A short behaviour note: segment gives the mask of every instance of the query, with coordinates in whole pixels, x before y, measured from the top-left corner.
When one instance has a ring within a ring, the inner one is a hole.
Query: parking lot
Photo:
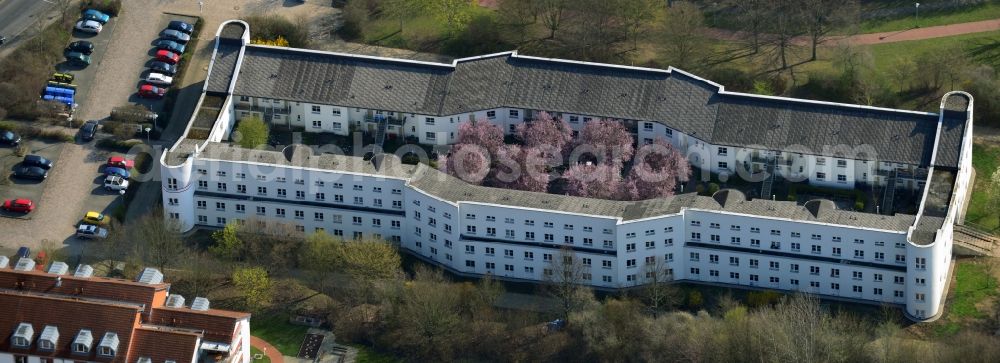
[[[77,84],[88,84],[87,93],[78,98],[79,109],[76,117],[81,120],[102,119],[109,117],[112,108],[130,103],[136,103],[144,105],[156,112],[162,111],[162,100],[139,98],[137,92],[142,78],[148,74],[146,67],[155,55],[153,42],[159,38],[159,33],[172,20],[180,20],[192,23],[197,19],[190,17],[160,13],[148,15],[128,13],[124,16],[114,18],[100,35],[90,39],[96,46],[95,54],[102,52],[99,56],[94,57],[92,65],[83,71],[75,72],[78,76]],[[139,10],[133,7],[129,10]],[[108,46],[108,39],[112,40]]]
[[[6,200],[11,199],[25,198],[36,202],[40,200],[47,181],[28,180],[9,177],[23,158],[14,154],[14,147],[0,148],[0,167],[4,174],[0,177],[3,181],[3,186],[0,190],[0,199]],[[53,161],[54,165],[58,166],[57,159],[60,155],[64,143],[30,140],[22,143],[28,147],[31,154],[39,155]],[[0,210],[0,216],[11,218],[19,218],[28,219],[33,218],[32,214],[24,215],[20,213],[11,213]]]
[[[37,250],[47,241],[57,244],[64,244],[72,254],[82,251],[89,242],[76,240],[73,236],[76,224],[87,211],[94,210],[111,213],[121,200],[118,194],[106,192],[101,186],[101,167],[112,153],[94,148],[90,145],[75,143],[64,143],[48,144],[37,141],[27,141],[33,152],[53,160],[54,166],[49,172],[47,179],[42,182],[13,180],[0,188],[0,195],[4,198],[29,198],[36,202],[36,209],[26,216],[6,215],[14,218],[0,218],[0,230],[4,231],[0,236],[0,251],[9,251],[21,246],[27,246]],[[6,171],[22,159],[12,155],[11,149],[1,149],[0,154]]]
[[[197,92],[205,78],[215,32],[222,21],[253,13],[268,12],[278,8],[294,11],[295,16],[311,17],[329,8],[328,3],[307,4],[289,3],[273,0],[221,0],[204,3],[203,9],[194,1],[127,2],[121,17],[113,17],[97,35],[74,32],[72,41],[87,40],[95,43],[91,66],[81,68],[65,64],[57,64],[57,70],[72,72],[76,77],[75,83],[79,86],[75,102],[79,105],[74,117],[78,120],[105,119],[113,108],[131,102],[147,105],[159,113],[163,101],[137,98],[137,91],[141,77],[146,76],[146,67],[154,54],[152,45],[169,20],[181,20],[194,24],[195,17],[167,14],[172,13],[198,14],[205,19],[204,29],[196,47],[189,44],[186,53],[194,55],[182,87]],[[28,183],[0,185],[0,197],[7,198],[12,196],[32,198],[37,204],[36,210],[24,218],[0,218],[0,253],[9,255],[19,246],[29,246],[36,252],[45,240],[66,245],[71,256],[84,251],[94,242],[79,241],[72,237],[76,224],[87,210],[96,210],[111,214],[122,200],[118,195],[104,192],[98,185],[100,168],[111,153],[95,149],[92,142],[88,144],[76,143],[49,144],[26,141],[32,145],[32,149],[56,163],[47,180],[39,184]],[[168,129],[170,137],[159,144],[169,144],[183,129],[193,103],[187,91],[179,102],[174,120],[179,122]],[[159,186],[144,182],[150,187],[135,197],[142,210],[148,210],[148,206],[159,202]],[[20,158],[4,158],[11,153],[9,149],[0,149],[4,170],[9,170]],[[159,127],[164,128],[167,120],[160,120]]]

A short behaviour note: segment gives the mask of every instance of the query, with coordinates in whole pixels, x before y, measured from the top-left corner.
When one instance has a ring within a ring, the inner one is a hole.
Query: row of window
[[[255,180],[265,182],[270,181],[280,183],[284,183],[288,181],[285,177],[275,177],[270,180],[264,175],[256,175]],[[329,185],[335,189],[344,189],[344,183],[338,182],[333,182]],[[312,184],[317,187],[326,187],[327,182],[322,180],[316,180]],[[234,173],[234,178],[238,180],[245,179],[247,178],[246,173]],[[383,193],[383,187],[371,186],[371,192],[378,193]],[[356,184],[352,184],[352,190],[357,191],[364,191],[364,186]],[[224,178],[227,177],[227,172],[223,171],[217,171],[215,176]],[[305,185],[305,179],[294,179],[294,184],[299,185]],[[391,193],[395,195],[402,195],[402,189],[392,189]],[[198,169],[198,173],[201,175],[207,175],[207,169]]]
[[[776,229],[771,229],[769,233],[773,236],[783,236],[783,231]],[[728,230],[738,232],[742,231],[742,226],[738,225],[730,225]],[[701,227],[702,223],[698,220],[692,220],[689,222],[691,227]],[[709,229],[721,229],[722,225],[719,223],[709,223]],[[822,240],[823,236],[820,234],[810,234],[810,240]],[[761,233],[761,229],[758,227],[750,227],[749,232],[752,233],[757,234]],[[838,236],[832,236],[830,241],[838,243],[842,242],[842,237]],[[802,238],[801,232],[790,232],[790,237],[795,238]],[[859,244],[864,244],[866,240],[855,238],[852,243]],[[901,242],[897,242],[895,245],[896,248],[905,248],[905,244]],[[875,241],[874,246],[884,246],[884,241]]]

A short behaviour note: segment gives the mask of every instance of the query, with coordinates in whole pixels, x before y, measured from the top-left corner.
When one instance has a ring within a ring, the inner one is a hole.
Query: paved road
[[[9,43],[14,41],[18,35],[25,31],[36,22],[39,16],[43,16],[55,4],[48,1],[40,0],[0,0],[0,35],[7,37]]]

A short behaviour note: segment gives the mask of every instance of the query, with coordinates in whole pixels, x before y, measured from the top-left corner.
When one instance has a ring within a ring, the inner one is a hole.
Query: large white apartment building
[[[952,227],[963,218],[971,170],[972,96],[957,91],[946,95],[937,114],[727,92],[722,86],[675,69],[661,70],[528,57],[512,52],[462,59],[443,64],[247,44],[250,30],[244,22],[230,20],[219,29],[204,95],[184,137],[160,158],[166,218],[176,220],[184,230],[255,220],[289,224],[304,234],[320,230],[346,238],[370,236],[394,240],[408,253],[458,274],[541,282],[567,258],[580,267],[579,281],[601,289],[636,287],[659,277],[650,266],[660,266],[673,280],[813,293],[818,296],[900,306],[916,321],[933,319],[940,313],[951,266]],[[423,164],[407,165],[391,154],[366,157],[335,155],[302,145],[277,150],[245,149],[230,142],[235,122],[254,112],[277,128],[344,134],[361,130],[382,137],[407,137],[428,145],[453,143],[459,124],[472,119],[494,122],[508,132],[542,110],[563,118],[575,129],[596,118],[621,119],[643,143],[662,136],[686,153],[693,166],[717,174],[765,176],[757,199],[735,190],[722,190],[709,197],[690,193],[644,201],[611,201],[474,186]],[[802,203],[769,199],[770,182],[777,176],[827,188],[881,188],[888,194],[898,189],[917,195],[915,214],[859,212],[839,209],[833,201],[818,199]]]

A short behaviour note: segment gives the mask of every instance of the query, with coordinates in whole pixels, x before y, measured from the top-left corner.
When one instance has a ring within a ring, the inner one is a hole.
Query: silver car
[[[76,29],[83,32],[87,32],[96,34],[100,33],[102,29],[102,25],[96,21],[90,20],[81,20],[76,23],[75,28]]]
[[[162,32],[162,37],[165,39],[172,40],[181,43],[187,43],[190,39],[190,35],[179,31],[170,29],[167,29]]]
[[[172,77],[159,73],[153,72],[148,74],[144,80],[149,83],[162,86],[167,86],[171,85],[172,81]]]
[[[90,239],[97,238],[102,239],[107,238],[108,230],[94,225],[86,224],[80,224],[75,235],[77,238],[86,239]]]
[[[129,184],[128,180],[116,175],[108,175],[104,181],[104,188],[109,191],[124,193],[128,188]]]

